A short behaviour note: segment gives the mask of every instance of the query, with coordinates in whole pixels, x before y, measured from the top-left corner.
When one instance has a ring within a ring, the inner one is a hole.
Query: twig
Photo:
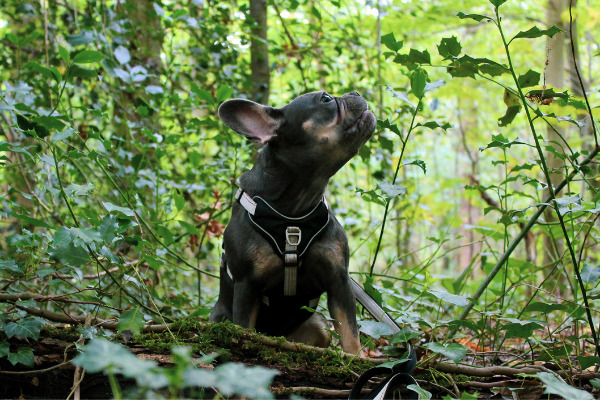
[[[542,387],[539,381],[531,380],[503,380],[505,381],[487,382],[466,382],[461,385],[468,387],[485,389],[489,389],[502,387],[507,388],[538,387],[536,386]]]

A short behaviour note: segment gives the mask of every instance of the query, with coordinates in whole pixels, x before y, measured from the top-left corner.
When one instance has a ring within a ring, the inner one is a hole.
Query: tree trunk
[[[257,102],[267,104],[268,102],[270,90],[270,73],[268,52],[267,31],[267,5],[266,0],[250,0],[250,15],[253,20],[253,26],[251,32],[251,75],[253,84],[252,99]]]
[[[547,48],[547,65],[544,72],[544,83],[545,87],[555,89],[555,91],[561,91],[564,87],[565,61],[565,32],[561,32],[547,39],[546,50]],[[562,29],[566,28],[565,24],[562,18],[564,11],[568,9],[568,0],[548,0],[546,11],[546,18],[548,27],[555,25]],[[551,182],[548,183],[555,187],[564,179],[564,162],[552,153],[547,151],[544,155],[549,169]],[[562,252],[561,240],[545,234],[544,239],[544,265],[550,265],[558,260]],[[565,135],[565,129],[555,124],[554,129],[548,126],[546,136],[547,140],[551,141],[550,145],[552,146],[559,152],[561,151],[562,141],[560,137]],[[555,220],[552,209],[548,208],[545,213],[545,217],[548,222]]]

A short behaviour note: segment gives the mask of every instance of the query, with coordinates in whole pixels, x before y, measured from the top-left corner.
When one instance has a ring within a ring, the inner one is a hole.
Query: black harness
[[[309,292],[296,294],[297,276],[301,261],[300,259],[306,252],[312,242],[322,234],[330,221],[329,208],[324,199],[307,214],[299,217],[290,217],[281,213],[269,202],[259,196],[252,197],[240,188],[235,195],[236,199],[247,211],[246,216],[253,227],[267,240],[274,250],[284,261],[284,290],[277,289],[265,294],[258,315],[256,329],[272,336],[284,336],[291,333],[313,313],[303,307],[315,309],[318,304],[320,294],[314,299]],[[419,385],[411,375],[415,368],[417,360],[413,345],[407,342],[407,354],[405,360],[392,367],[375,367],[365,372],[355,384],[348,399],[380,399],[391,398],[398,389],[411,385]],[[375,319],[388,325],[396,332],[400,332],[400,327],[364,290],[357,282],[351,279],[352,290],[358,300]],[[361,391],[370,379],[381,374],[386,378],[365,397],[361,397]],[[227,266],[225,253],[222,254],[222,261],[229,277],[234,280]],[[411,390],[408,394],[408,399],[418,398],[417,393]],[[287,317],[282,319],[282,314]]]

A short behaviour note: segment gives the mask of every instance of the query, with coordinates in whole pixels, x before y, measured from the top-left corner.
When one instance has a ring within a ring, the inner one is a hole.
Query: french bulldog
[[[329,179],[359,151],[361,147],[372,135],[376,127],[376,117],[368,108],[366,100],[356,91],[336,97],[324,91],[302,94],[283,108],[274,108],[243,99],[231,99],[221,104],[218,111],[220,119],[235,132],[263,145],[252,168],[241,175],[237,201],[233,206],[231,219],[224,233],[224,254],[221,267],[219,296],[210,316],[211,321],[229,320],[236,324],[273,336],[284,336],[289,340],[327,348],[330,342],[325,320],[313,311],[321,295],[327,293],[328,308],[344,351],[356,354],[361,348],[357,327],[355,299],[348,270],[349,252],[347,235],[323,198]]]

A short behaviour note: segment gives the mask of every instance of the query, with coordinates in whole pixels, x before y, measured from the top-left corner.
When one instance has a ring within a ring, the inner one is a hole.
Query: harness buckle
[[[298,227],[294,226],[290,226],[286,228],[286,241],[288,245],[293,246],[297,246],[300,244],[302,236],[301,235],[301,229]]]

